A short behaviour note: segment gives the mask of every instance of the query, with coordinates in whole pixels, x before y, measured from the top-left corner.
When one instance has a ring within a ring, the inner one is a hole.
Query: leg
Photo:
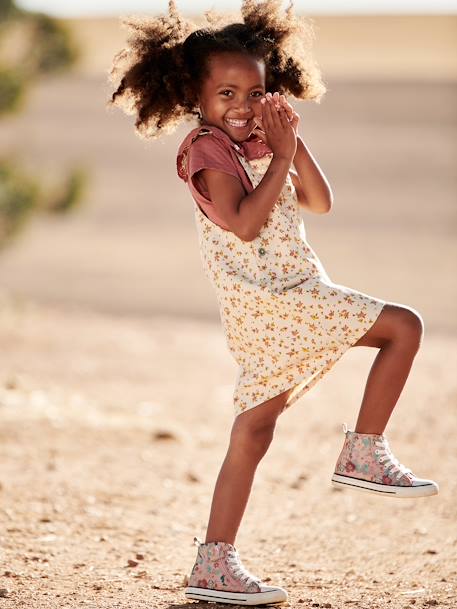
[[[423,334],[423,321],[420,315],[412,309],[392,304],[386,304],[378,318],[370,329],[354,346],[370,346],[380,348],[369,374],[357,422],[355,431],[359,433],[371,433],[382,434],[403,388],[410,371],[415,356],[420,346]]]
[[[213,541],[223,541],[233,544],[248,500],[255,472],[258,464],[266,452],[272,440],[276,421],[279,415],[283,410],[287,397],[291,390],[287,391],[237,416],[232,427],[229,447],[215,486],[205,543]]]
[[[347,430],[344,445],[338,458],[332,478],[332,484],[338,488],[347,488],[392,497],[423,497],[437,494],[439,490],[438,484],[432,480],[418,478],[394,456],[384,433],[385,426],[407,379],[412,363],[420,345],[423,334],[423,322],[419,314],[414,310],[394,304],[386,304],[376,322],[356,345],[373,346],[380,348],[368,378],[355,430],[351,431]]]

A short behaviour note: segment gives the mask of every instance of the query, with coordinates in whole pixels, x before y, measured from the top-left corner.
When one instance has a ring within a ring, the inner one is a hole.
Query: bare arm
[[[217,203],[218,212],[229,227],[238,237],[245,241],[250,241],[256,238],[279,197],[287,176],[297,148],[296,136],[293,125],[287,120],[285,108],[276,109],[272,101],[262,98],[262,121],[265,131],[266,143],[272,151],[273,155],[269,165],[257,187],[246,196],[237,177],[225,174],[216,170],[206,169],[202,170],[203,177],[210,195],[211,200]]]
[[[217,209],[220,216],[232,232],[245,241],[250,241],[254,239],[267,219],[271,210],[278,199],[287,176],[291,161],[283,157],[273,156],[270,164],[260,182],[253,191],[246,195],[239,179],[228,174],[211,169],[202,169],[201,174],[212,201],[217,202]]]
[[[293,162],[294,166],[297,171],[296,176],[291,172],[293,182],[297,192],[297,197],[300,204],[309,211],[316,213],[328,213],[332,207],[333,201],[333,195],[328,181],[315,160],[299,135],[297,135],[297,150]]]
[[[290,168],[289,173],[291,177],[293,185],[296,191],[297,198],[299,205],[304,207],[307,206],[307,200],[305,195],[299,178],[297,172]]]

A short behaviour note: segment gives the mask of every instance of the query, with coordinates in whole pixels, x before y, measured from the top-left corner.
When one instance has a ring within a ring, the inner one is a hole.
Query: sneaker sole
[[[243,593],[227,592],[202,588],[192,587],[186,587],[185,592],[186,598],[191,599],[212,602],[224,603],[242,605],[256,605],[274,603],[280,603],[286,601],[288,597],[286,591],[280,588],[266,592],[250,593]]]
[[[333,487],[338,488],[348,488],[353,490],[372,493],[377,495],[381,495],[400,498],[411,498],[431,496],[438,494],[439,488],[436,483],[430,484],[426,484],[419,486],[393,486],[370,482],[338,474],[333,474],[331,481]]]

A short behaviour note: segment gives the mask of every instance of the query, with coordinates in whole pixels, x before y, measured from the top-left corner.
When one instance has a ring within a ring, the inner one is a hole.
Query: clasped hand
[[[261,105],[262,113],[261,117],[255,116],[256,127],[252,131],[265,142],[276,156],[280,156],[292,161],[295,155],[297,147],[297,141],[298,125],[300,117],[294,110],[284,95],[280,95],[277,91],[273,95],[269,91],[261,100]]]

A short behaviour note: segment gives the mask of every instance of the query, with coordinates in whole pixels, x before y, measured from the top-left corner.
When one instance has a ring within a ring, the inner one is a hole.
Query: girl
[[[205,543],[194,537],[199,549],[185,592],[187,598],[245,605],[285,602],[288,593],[278,586],[266,586],[243,566],[234,542],[247,503],[256,468],[271,442],[278,416],[308,391],[351,346],[367,346],[379,349],[368,379],[354,432],[344,425],[345,439],[332,479],[333,485],[394,497],[421,497],[438,493],[437,483],[418,478],[395,458],[383,432],[405,383],[422,338],[424,321],[414,309],[385,301],[331,281],[307,240],[299,207],[311,213],[328,214],[334,202],[329,184],[298,131],[299,117],[285,96],[319,102],[326,89],[309,54],[312,25],[292,13],[292,4],[283,15],[280,0],[242,0],[242,23],[226,23],[212,13],[206,13],[208,25],[200,29],[183,20],[170,0],[168,16],[129,22],[134,30],[127,47],[116,56],[112,75],[117,87],[110,101],[136,116],[136,129],[143,137],[154,137],[173,130],[185,117],[197,116],[199,124],[183,139],[177,153],[177,171],[191,191],[204,271],[215,289],[228,348],[239,365],[234,396],[234,418],[229,448],[216,483]]]

